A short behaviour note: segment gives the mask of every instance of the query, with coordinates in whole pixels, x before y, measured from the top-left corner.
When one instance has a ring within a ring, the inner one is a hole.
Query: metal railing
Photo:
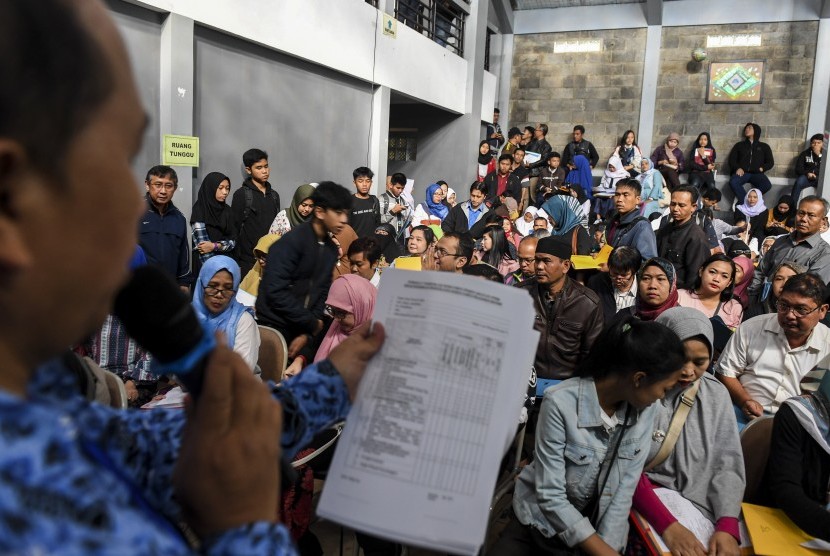
[[[450,0],[395,0],[395,16],[397,20],[457,54],[463,57],[463,46],[465,13],[461,10]]]

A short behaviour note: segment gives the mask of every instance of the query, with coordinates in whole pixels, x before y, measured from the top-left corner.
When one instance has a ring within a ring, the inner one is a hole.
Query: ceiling
[[[514,10],[542,9],[547,8],[579,7],[618,4],[639,3],[643,3],[645,0],[510,0]]]

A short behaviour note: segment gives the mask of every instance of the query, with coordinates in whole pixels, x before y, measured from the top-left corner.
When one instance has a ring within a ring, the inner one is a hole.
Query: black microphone
[[[121,320],[130,336],[154,357],[152,369],[155,374],[175,374],[196,402],[202,387],[207,359],[216,346],[215,338],[203,329],[187,296],[162,268],[150,264],[136,269],[128,282],[116,296],[113,313]],[[296,471],[285,458],[280,458],[282,487],[287,489],[297,478]]]
[[[203,330],[187,296],[164,270],[157,266],[147,265],[135,270],[131,278],[115,299],[114,314],[121,320],[130,336],[154,356],[153,369],[156,374],[175,374],[195,400],[201,392],[207,357],[215,347],[215,339]]]

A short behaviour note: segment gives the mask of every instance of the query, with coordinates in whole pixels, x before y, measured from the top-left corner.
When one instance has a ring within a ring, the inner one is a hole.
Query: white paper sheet
[[[490,503],[506,439],[515,433],[539,334],[532,329],[534,312],[528,292],[477,278],[450,273],[432,272],[415,273],[392,269],[384,271],[373,319],[384,324],[387,341],[368,367],[333,460],[318,509],[321,516],[365,532],[406,544],[458,554],[475,554],[483,543]]]
[[[679,492],[665,488],[656,488],[654,492],[665,506],[678,521],[682,525],[695,535],[704,547],[708,548],[711,537],[715,531],[714,524],[706,518],[698,508],[690,501],[684,498]],[[741,538],[741,546],[751,546],[751,541],[742,518],[739,522],[739,530]],[[666,553],[670,552],[661,537],[654,533],[662,551]]]
[[[818,539],[813,539],[812,541],[808,541],[800,544],[802,545],[800,546],[810,549],[822,551],[830,551],[830,542],[825,541]]]

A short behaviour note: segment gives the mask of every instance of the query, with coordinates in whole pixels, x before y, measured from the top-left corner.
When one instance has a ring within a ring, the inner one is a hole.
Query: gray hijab
[[[744,465],[736,422],[729,394],[721,383],[706,372],[700,379],[700,386],[694,405],[689,413],[682,432],[672,452],[666,460],[646,474],[653,483],[678,492],[693,503],[714,523],[721,517],[739,517],[745,485]],[[675,307],[664,312],[655,320],[675,331],[682,341],[696,337],[703,337],[709,343],[711,359],[713,336],[712,323],[700,311],[691,308]],[[683,388],[675,387],[659,402],[648,461],[658,452],[675,410],[681,403]]]

